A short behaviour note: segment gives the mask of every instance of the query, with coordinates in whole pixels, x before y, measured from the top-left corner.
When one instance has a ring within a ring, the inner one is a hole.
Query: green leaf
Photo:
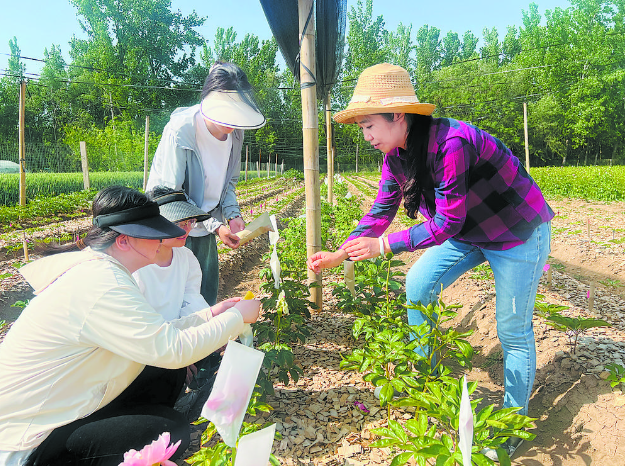
[[[398,454],[394,457],[390,465],[391,466],[401,466],[407,463],[413,455],[411,452],[406,452]]]

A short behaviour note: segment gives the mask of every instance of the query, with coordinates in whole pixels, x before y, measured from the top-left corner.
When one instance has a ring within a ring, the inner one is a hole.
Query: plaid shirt
[[[388,239],[392,252],[411,251],[441,244],[450,237],[484,249],[505,250],[524,243],[537,226],[552,219],[554,215],[537,185],[512,153],[500,140],[473,126],[461,121],[441,118],[433,119],[426,162],[427,174],[419,211],[427,220],[405,230],[390,234]],[[388,228],[403,200],[403,186],[407,169],[406,152],[396,148],[385,155],[377,197],[368,214],[363,217],[347,240],[359,237],[378,237]]]

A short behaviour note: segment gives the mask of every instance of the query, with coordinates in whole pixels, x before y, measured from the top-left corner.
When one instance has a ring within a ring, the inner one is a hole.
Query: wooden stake
[[[90,184],[88,166],[88,162],[86,146],[86,141],[80,141],[81,162],[82,164],[83,179],[84,189],[86,190],[90,189]]]
[[[257,169],[257,178],[260,178],[261,162],[261,150],[259,147],[259,159]]]
[[[595,290],[595,281],[591,282],[590,287],[588,294],[588,308],[589,312],[594,314],[593,310],[594,306]]]
[[[552,285],[552,272],[550,267],[547,272],[547,279],[548,285],[551,289]]]
[[[26,238],[26,234],[27,233],[23,232],[23,242],[24,260],[26,264],[29,260],[28,243],[28,242]]]
[[[356,145],[355,166],[355,172],[358,173],[358,161],[359,147],[360,146]]]
[[[146,115],[145,127],[144,142],[144,169],[143,186],[143,190],[145,191],[147,184],[149,167],[148,163],[149,153],[149,115]]]
[[[314,0],[298,0],[299,29],[301,33],[300,44],[300,77],[302,106],[305,192],[306,201],[307,237],[307,255],[309,256],[321,250],[321,224],[320,201],[317,104],[315,78],[316,72],[315,45],[315,29]],[[320,286],[311,288],[311,300],[321,308],[322,302],[321,275],[308,270],[308,279]]]
[[[267,172],[267,178],[270,178],[270,166],[271,156],[269,153],[268,157]]]
[[[528,174],[529,174],[530,170],[529,149],[528,134],[528,130],[527,107],[527,103],[525,102],[523,103],[524,119],[524,125],[525,145],[526,165],[525,167]]]
[[[19,201],[21,206],[26,206],[26,196],[25,159],[25,102],[26,84],[23,80],[20,82],[19,119],[19,172],[20,176],[19,189]]]

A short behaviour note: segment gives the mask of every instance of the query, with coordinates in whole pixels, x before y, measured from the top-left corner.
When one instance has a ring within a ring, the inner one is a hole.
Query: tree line
[[[522,25],[509,25],[502,41],[496,28],[485,28],[480,38],[472,31],[442,33],[438,27],[427,25],[400,24],[394,32],[387,29],[382,15],[373,17],[373,0],[360,0],[348,10],[344,58],[338,78],[331,91],[333,112],[344,108],[350,98],[358,76],[364,68],[384,61],[404,66],[410,73],[420,100],[438,105],[434,116],[461,119],[489,131],[525,159],[523,103],[527,103],[530,156],[532,165],[623,163],[625,154],[625,0],[572,0],[569,7],[545,11],[544,25],[537,3],[522,11]],[[299,85],[288,70],[282,70],[278,63],[278,47],[274,39],[262,41],[252,33],[240,39],[233,28],[218,28],[211,42],[196,31],[207,20],[195,13],[185,16],[171,8],[170,0],[70,0],[86,38],[69,41],[69,62],[63,58],[59,44],[43,50],[43,67],[38,75],[26,74],[26,58],[21,56],[17,38],[11,39],[9,63],[0,80],[0,144],[15,144],[17,137],[20,80],[27,80],[26,117],[26,142],[69,145],[78,161],[78,141],[85,140],[98,155],[95,169],[120,169],[118,160],[125,158],[123,168],[142,165],[145,117],[150,116],[150,150],[154,151],[163,128],[174,108],[196,104],[209,67],[218,59],[235,62],[246,71],[269,123],[260,130],[245,132],[253,160],[273,158],[297,167],[302,157],[301,105]],[[354,125],[334,125],[334,137],[339,165],[353,164],[357,152],[360,164],[376,164],[382,155],[370,148]],[[320,111],[320,157],[325,158],[324,111]]]

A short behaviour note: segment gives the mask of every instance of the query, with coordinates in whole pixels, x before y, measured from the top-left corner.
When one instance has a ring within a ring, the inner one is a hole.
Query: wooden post
[[[88,162],[86,146],[86,141],[80,141],[81,162],[82,164],[83,177],[84,189],[86,190],[90,189],[90,184],[88,166]]]
[[[267,170],[267,178],[270,178],[270,168],[271,162],[270,164],[271,159],[271,155],[269,153],[268,157]]]
[[[23,245],[24,257],[24,261],[25,263],[29,262],[28,242],[27,238],[26,237],[26,232],[23,232]]]
[[[303,150],[306,208],[307,257],[321,250],[321,223],[320,200],[317,104],[315,78],[316,70],[315,47],[315,17],[313,8],[314,0],[298,0],[299,29],[301,33],[300,42],[300,82],[302,106],[303,134]],[[320,286],[311,288],[311,300],[321,308],[322,302],[321,275],[308,270],[308,279]]]
[[[249,149],[249,145],[246,145],[246,150],[245,169],[245,181],[249,180],[248,179],[248,167]]]
[[[360,146],[356,145],[356,149],[355,164],[355,172],[358,173],[358,157],[359,147]]]
[[[25,165],[25,105],[26,83],[22,80],[20,83],[19,117],[19,172],[20,176],[19,189],[19,201],[21,206],[26,206],[26,188]]]
[[[530,170],[529,148],[528,135],[528,130],[527,107],[527,103],[525,102],[523,103],[524,119],[524,126],[525,146],[525,150],[526,162],[525,167],[528,174],[529,174]]]
[[[276,152],[275,157],[276,155],[275,160],[275,175],[277,178],[278,174],[278,155]]]
[[[146,115],[145,129],[144,142],[144,170],[143,187],[144,192],[147,185],[148,175],[149,165],[148,167],[149,147],[149,115]]]
[[[326,131],[327,153],[327,200],[330,205],[334,204],[333,203],[333,188],[332,165],[332,139],[331,106],[331,98],[330,93],[328,93],[325,104],[326,122]]]
[[[259,147],[259,157],[257,169],[257,178],[260,178],[261,162],[261,150]]]
[[[588,309],[591,314],[600,314],[594,312],[594,308],[595,288],[596,286],[594,281],[590,283],[590,288],[588,292]]]

